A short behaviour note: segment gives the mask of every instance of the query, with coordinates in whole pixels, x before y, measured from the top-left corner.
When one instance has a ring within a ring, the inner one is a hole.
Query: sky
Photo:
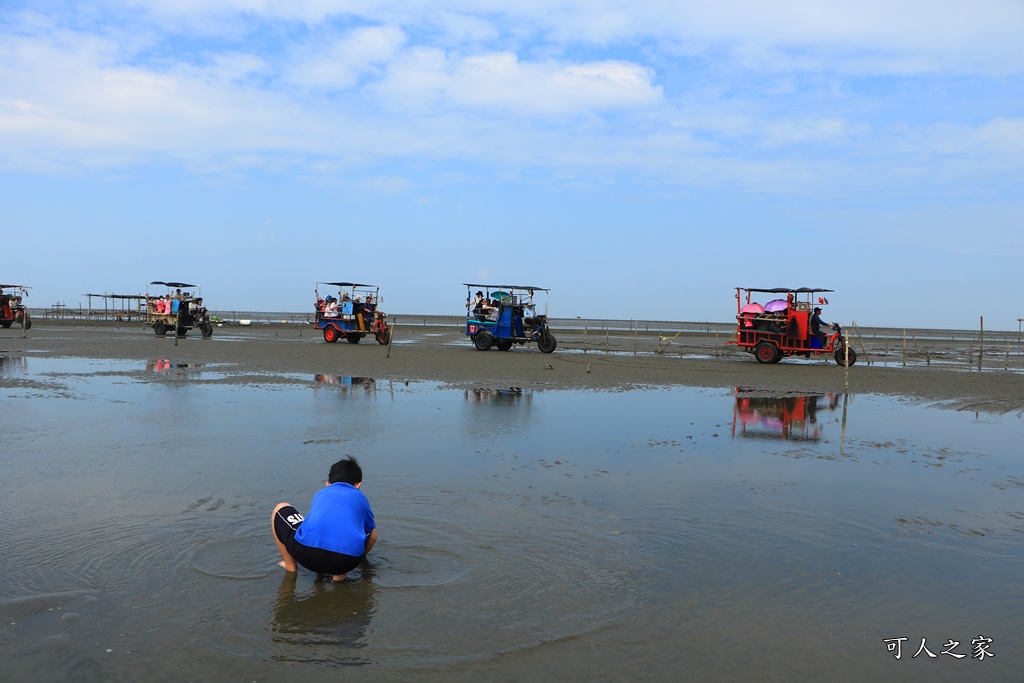
[[[808,287],[833,289],[825,319],[868,326],[1016,330],[1024,312],[1024,3],[1020,0],[716,0],[77,0],[0,0],[0,231],[7,246],[0,282],[30,285],[30,307],[86,304],[85,293],[139,293],[153,280],[197,282],[211,310],[310,311],[317,281],[352,280],[380,285],[383,309],[392,314],[457,314],[465,310],[466,281],[549,287],[551,317],[728,322],[736,313],[735,287]]]

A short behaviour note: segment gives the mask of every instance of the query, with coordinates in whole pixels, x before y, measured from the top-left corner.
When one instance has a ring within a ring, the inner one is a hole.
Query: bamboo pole
[[[980,316],[980,327],[979,348],[978,367],[979,371],[982,370],[983,363],[984,341],[984,323],[983,316]]]
[[[392,323],[389,329],[390,333],[390,337],[388,343],[388,350],[385,358],[390,358],[391,349],[394,339],[394,333],[397,326],[397,317],[392,320]]]
[[[871,361],[867,352],[865,343],[855,320],[850,324],[853,330],[860,342],[864,359],[870,364]]]
[[[902,335],[902,342],[903,340],[902,349],[903,347],[902,354],[902,365],[905,366],[906,364],[906,329],[903,329]]]
[[[682,330],[681,330],[675,334],[675,335],[662,345],[660,342],[661,338],[659,334],[659,346],[656,353],[661,354],[681,333],[682,335]]]

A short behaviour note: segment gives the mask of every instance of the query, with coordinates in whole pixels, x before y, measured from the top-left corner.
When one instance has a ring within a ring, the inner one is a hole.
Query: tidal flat
[[[817,361],[760,366],[748,358],[710,359],[572,350],[547,356],[530,349],[480,354],[450,331],[408,330],[402,346],[328,345],[307,333],[233,330],[207,341],[159,339],[135,329],[33,329],[27,339],[7,331],[0,354],[0,390],[5,428],[3,496],[8,512],[0,570],[0,655],[4,680],[336,680],[350,672],[366,680],[614,680],[1019,681],[1024,622],[1020,576],[1024,558],[1024,477],[1020,374],[942,368],[840,367]],[[347,453],[361,460],[381,539],[365,564],[341,584],[281,571],[269,531],[270,509],[284,499],[305,510],[332,462]]]

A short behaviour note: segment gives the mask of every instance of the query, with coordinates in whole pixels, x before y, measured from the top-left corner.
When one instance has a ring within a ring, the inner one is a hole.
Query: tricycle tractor
[[[737,312],[737,339],[727,344],[734,344],[753,354],[759,363],[770,364],[793,355],[808,357],[826,354],[833,356],[836,363],[842,366],[852,366],[856,361],[856,353],[843,334],[842,326],[837,323],[825,324],[820,317],[821,307],[828,304],[828,299],[821,295],[834,290],[806,288],[793,289],[787,288],[758,289],[754,288],[736,288]],[[754,299],[769,299],[764,305]],[[831,334],[822,330],[829,327]]]
[[[325,342],[334,343],[341,339],[353,344],[358,343],[369,334],[381,345],[390,344],[391,334],[387,321],[387,315],[379,309],[379,286],[350,282],[317,282],[315,290],[316,297],[314,326],[322,331]],[[322,297],[319,291],[321,285],[336,290],[337,294],[329,293]]]
[[[545,314],[537,314],[534,298],[536,292],[543,292],[547,297],[549,289],[534,286],[492,285],[467,283],[467,319],[465,333],[471,339],[478,350],[486,351],[494,347],[502,351],[508,351],[514,346],[535,342],[542,353],[552,353],[558,344],[549,329],[545,300]]]
[[[156,335],[163,336],[170,330],[180,337],[185,336],[190,329],[198,328],[205,339],[213,335],[213,327],[210,321],[207,308],[203,304],[198,285],[180,282],[153,281],[148,285],[167,288],[165,293],[151,295],[147,286],[147,326],[152,327]]]
[[[0,284],[0,327],[9,328],[14,324],[21,324],[24,330],[31,328],[32,322],[26,307],[23,303],[23,298],[27,296],[29,287],[21,285],[7,284]]]

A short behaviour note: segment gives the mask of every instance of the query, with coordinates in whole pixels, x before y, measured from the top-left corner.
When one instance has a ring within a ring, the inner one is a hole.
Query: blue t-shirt
[[[350,484],[337,482],[320,490],[314,495],[309,512],[295,533],[295,540],[306,546],[358,557],[364,554],[366,537],[375,529],[375,520],[368,501],[362,492]]]

